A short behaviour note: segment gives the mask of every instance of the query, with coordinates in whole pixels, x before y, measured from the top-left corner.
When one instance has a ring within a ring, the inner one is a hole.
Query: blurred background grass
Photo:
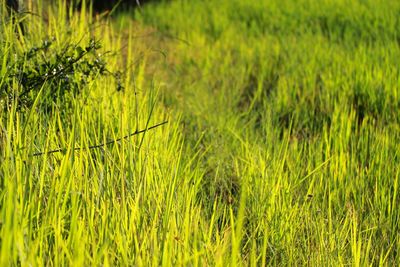
[[[120,90],[113,75],[96,75],[79,89],[80,95],[70,94],[51,102],[51,112],[39,111],[44,98],[35,98],[34,112],[20,113],[14,103],[2,114],[1,127],[3,134],[0,174],[2,178],[1,217],[1,258],[3,264],[42,265],[261,265],[398,265],[399,238],[398,184],[399,146],[399,18],[400,4],[396,1],[273,1],[196,1],[175,0],[151,2],[128,11],[121,8],[111,17],[66,10],[66,5],[44,5],[35,12],[40,16],[25,16],[26,35],[19,38],[12,23],[3,24],[1,36],[4,41],[2,77],[6,77],[7,67],[26,51],[49,37],[53,38],[55,49],[61,52],[66,43],[85,48],[92,38],[100,41],[110,73],[120,73],[124,90]],[[167,126],[100,150],[72,153],[72,148],[115,139],[137,130],[167,119],[171,122]],[[61,154],[33,158],[28,156],[36,151],[55,147],[70,148]],[[59,89],[44,82],[42,92]],[[14,83],[15,90],[21,90],[17,76]]]

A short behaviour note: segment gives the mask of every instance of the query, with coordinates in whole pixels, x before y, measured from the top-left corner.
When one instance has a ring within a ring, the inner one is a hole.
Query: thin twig
[[[135,135],[141,134],[153,129],[161,126],[167,123],[168,123],[168,121],[164,121],[164,122],[157,124],[142,130],[138,130],[124,137],[113,140],[103,143],[82,148],[81,147],[75,148],[72,150],[75,151],[88,150],[95,149],[107,146],[108,145],[113,144],[122,140],[127,139]],[[47,154],[52,154],[66,151],[68,149],[66,148],[60,148],[58,149],[57,149],[45,152],[38,152],[31,155],[31,156],[35,157],[40,156]]]

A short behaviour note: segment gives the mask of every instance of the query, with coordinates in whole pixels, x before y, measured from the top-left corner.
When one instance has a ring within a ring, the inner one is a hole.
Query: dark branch
[[[135,135],[141,134],[153,129],[161,126],[167,123],[168,123],[168,121],[164,121],[164,122],[157,124],[142,130],[138,130],[126,136],[100,144],[94,145],[84,148],[74,148],[73,151],[89,150],[104,147],[113,144],[122,140],[127,139]],[[53,150],[44,152],[38,152],[31,155],[31,156],[35,157],[40,156],[47,154],[51,154],[68,151],[67,150],[67,148],[61,148]]]

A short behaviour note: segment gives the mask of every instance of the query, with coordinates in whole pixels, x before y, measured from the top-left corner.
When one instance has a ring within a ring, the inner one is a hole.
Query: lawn
[[[27,6],[33,12],[20,14],[12,20],[2,2],[0,16],[0,266],[61,266],[264,266],[268,265],[301,266],[400,266],[400,200],[399,191],[400,161],[400,2],[392,0],[251,0],[176,0],[149,2],[133,9],[116,9],[111,14],[94,12],[84,5],[79,12],[61,1],[50,5],[39,1],[36,6]]]

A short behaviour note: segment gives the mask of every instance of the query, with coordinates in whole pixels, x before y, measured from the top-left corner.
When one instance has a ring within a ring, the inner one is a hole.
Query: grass
[[[22,87],[16,75],[8,87],[14,97],[2,103],[0,126],[0,234],[1,240],[0,265],[105,265],[172,265],[219,266],[312,265],[399,266],[399,153],[400,149],[399,112],[399,4],[395,1],[296,1],[176,0],[145,4],[142,9],[97,20],[83,11],[67,17],[65,8],[46,5],[36,10],[38,16],[24,16],[26,36],[22,37],[3,11],[0,35],[2,62],[0,76],[0,89],[10,78],[8,68],[46,38],[54,38],[54,50],[61,52],[67,42],[76,47],[84,47],[94,39],[103,44],[99,51],[106,64],[109,75],[96,72],[77,88],[78,94],[68,90],[53,100],[43,96],[61,91],[54,82],[44,81],[31,96],[31,108],[20,109],[16,100]],[[128,138],[123,137],[167,120],[168,124]],[[62,153],[34,155],[60,148]],[[111,144],[93,149],[81,149],[107,142]],[[81,82],[82,77],[75,73],[72,79]]]

